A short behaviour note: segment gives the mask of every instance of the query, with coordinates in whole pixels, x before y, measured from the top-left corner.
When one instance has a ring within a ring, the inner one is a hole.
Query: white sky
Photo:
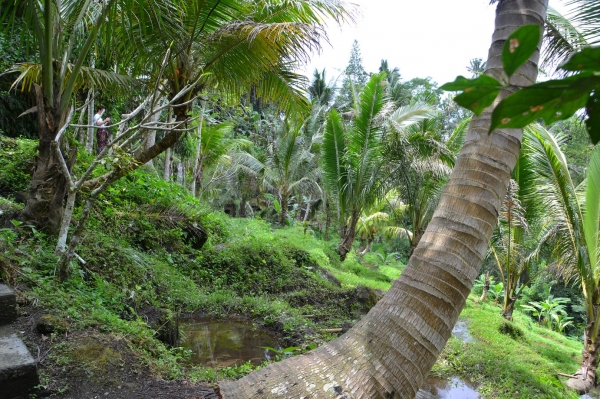
[[[403,80],[431,76],[439,85],[453,80],[459,75],[470,77],[467,67],[471,59],[476,58],[486,59],[494,27],[495,5],[489,5],[489,0],[348,0],[358,6],[359,13],[354,24],[346,24],[341,28],[334,23],[330,24],[327,33],[331,44],[323,43],[321,54],[315,54],[302,73],[306,74],[312,81],[313,70],[326,68],[327,80],[338,77],[345,68],[348,62],[353,41],[358,40],[364,67],[367,72],[377,72],[381,59],[387,59],[390,68],[398,67]]]

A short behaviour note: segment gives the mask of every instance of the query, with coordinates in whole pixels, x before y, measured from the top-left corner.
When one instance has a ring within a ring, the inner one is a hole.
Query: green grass
[[[271,236],[291,244],[308,252],[319,265],[332,273],[341,283],[343,288],[351,288],[361,285],[386,291],[391,287],[391,281],[399,277],[405,265],[398,261],[394,261],[388,265],[382,265],[379,257],[372,253],[365,254],[365,262],[359,259],[354,252],[350,252],[344,262],[340,262],[335,251],[339,239],[335,236],[328,242],[316,238],[308,232],[304,233],[303,226],[298,225],[280,229],[273,229]],[[267,235],[267,230],[263,228],[262,233]]]
[[[528,317],[515,310],[515,325],[524,332],[524,338],[515,340],[508,335],[499,333],[499,328],[505,321],[500,314],[500,308],[491,304],[474,303],[471,296],[460,317],[469,321],[469,331],[476,342],[464,343],[456,338],[451,338],[431,373],[447,377],[455,375],[471,380],[478,387],[478,391],[486,398],[510,399],[521,398],[573,399],[579,396],[563,387],[564,377],[560,377],[558,373],[571,374],[580,366],[582,343],[546,329],[538,327]]]

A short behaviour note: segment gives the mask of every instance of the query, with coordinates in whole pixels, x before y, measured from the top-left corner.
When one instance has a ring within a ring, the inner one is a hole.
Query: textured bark
[[[409,242],[409,258],[411,257],[418,245],[424,233],[424,230],[419,228],[414,231],[412,237]]]
[[[25,208],[22,214],[23,219],[52,234],[58,234],[63,214],[63,201],[65,197],[67,188],[67,181],[60,167],[58,156],[55,146],[60,144],[53,141],[61,126],[65,123],[66,113],[61,115],[46,105],[40,86],[35,85],[38,122],[39,126],[38,136],[39,142],[35,168],[29,188],[29,194]]]
[[[351,398],[356,399],[413,398],[447,341],[470,292],[472,284],[477,275],[498,217],[500,206],[520,150],[522,130],[498,130],[488,136],[491,113],[489,108],[479,117],[473,119],[463,147],[432,220],[404,271],[388,292],[355,327],[337,339],[305,355],[294,357],[266,367],[239,380],[220,383],[222,398]],[[498,5],[495,31],[488,59],[488,73],[497,76],[502,72],[500,56],[505,39],[519,26],[532,23],[543,26],[548,0],[503,0]],[[539,52],[511,78],[513,84],[526,85],[535,82]]]
[[[585,330],[585,340],[582,352],[583,357],[580,369],[574,374],[577,378],[572,378],[567,381],[567,387],[575,390],[581,394],[588,392],[596,385],[597,371],[599,360],[599,354],[600,344],[598,341],[600,317],[600,288],[597,288],[590,293],[593,305],[587,307],[587,324]]]
[[[513,320],[512,316],[517,298],[517,296],[515,295],[517,279],[515,275],[510,275],[508,277],[505,289],[505,294],[502,309],[502,316],[509,321]]]
[[[94,142],[95,134],[97,130],[92,127],[88,127],[87,129],[85,149],[89,154],[93,154]],[[88,105],[87,110],[87,116],[88,114],[87,122],[88,126],[93,126],[93,119],[95,112],[94,90],[90,88],[89,93],[91,100]]]
[[[567,386],[581,394],[588,392],[596,385],[596,371],[598,366],[599,354],[599,348],[600,344],[592,339],[593,334],[591,325],[586,326],[585,334],[586,338],[583,351],[582,350],[583,357],[582,366],[573,374],[578,378],[572,378],[567,381]]]
[[[329,241],[329,234],[331,223],[331,211],[329,201],[326,201],[326,211],[325,209],[326,214],[325,231],[324,235],[324,239],[325,241]]]
[[[165,158],[164,163],[163,178],[164,180],[169,181],[171,180],[171,150],[172,149],[168,148],[165,151]]]
[[[352,245],[356,237],[356,225],[358,221],[359,217],[358,213],[354,212],[351,216],[348,224],[343,226],[341,233],[341,241],[338,247],[338,253],[340,256],[340,260],[344,261],[348,253],[351,251]]]
[[[280,225],[284,226],[286,222],[287,217],[288,205],[288,195],[282,193],[280,196],[280,209],[281,207],[280,216]],[[283,190],[288,191],[284,187]]]
[[[146,151],[156,144],[156,130],[149,130],[147,133],[144,143],[144,151]],[[158,112],[153,114],[150,118],[150,123],[155,123],[159,121],[161,115],[160,112]],[[150,159],[150,160],[146,162],[146,165],[152,167],[154,170],[154,166],[153,159]]]
[[[482,302],[487,300],[487,296],[490,286],[490,273],[488,272],[486,272],[484,283],[484,288],[483,286],[482,294],[480,298],[481,303]]]

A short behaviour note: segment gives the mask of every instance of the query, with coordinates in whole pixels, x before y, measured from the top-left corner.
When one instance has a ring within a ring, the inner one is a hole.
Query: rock
[[[53,315],[46,314],[46,315],[41,316],[36,324],[36,330],[40,333],[46,335],[53,333],[61,333],[67,330],[68,324],[65,320]]]
[[[373,307],[382,297],[382,293],[377,290],[364,286],[357,286],[354,290],[354,295],[359,303],[363,305],[369,309]]]
[[[175,315],[170,311],[166,309],[161,309],[150,307],[138,311],[138,315],[145,319],[150,328],[156,331],[156,338],[162,342],[172,347],[177,346],[179,338],[179,323],[177,315]]]
[[[319,267],[318,272],[321,277],[326,280],[330,282],[338,287],[341,287],[341,282],[334,276],[330,272],[323,268]]]
[[[574,375],[578,378],[570,378],[566,383],[567,387],[578,392],[581,395],[586,393],[590,391],[594,386],[595,375],[592,371],[588,371],[588,375],[585,381],[582,378],[583,374],[583,370],[580,368]]]

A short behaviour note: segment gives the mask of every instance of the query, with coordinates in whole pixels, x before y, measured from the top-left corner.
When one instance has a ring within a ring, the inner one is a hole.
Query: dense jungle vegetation
[[[347,332],[384,297],[411,262],[420,262],[429,239],[426,231],[469,134],[473,115],[429,77],[404,80],[399,67],[382,60],[378,71],[365,71],[358,43],[354,43],[345,72],[338,77],[323,69],[306,78],[294,71],[318,48],[328,20],[342,25],[353,20],[355,10],[339,1],[183,1],[175,0],[2,2],[0,23],[0,193],[0,280],[18,292],[20,332],[36,360],[41,380],[40,395],[68,398],[107,393],[130,398],[148,388],[168,397],[193,397],[195,390],[239,378],[281,360],[305,354]],[[598,127],[580,113],[552,124],[540,117],[524,129],[520,150],[485,256],[460,316],[468,325],[472,343],[451,336],[430,375],[469,379],[485,398],[577,398],[564,384],[581,366],[594,382],[598,357],[600,275],[597,204],[600,193],[600,152],[594,135]],[[190,363],[191,351],[182,347],[178,322],[191,318],[247,320],[278,337],[276,357],[258,366],[247,361],[216,368]],[[598,9],[581,0],[581,12],[567,18],[550,9],[544,31],[543,67],[551,71],[571,52],[598,42]],[[483,59],[465,60],[465,72],[475,80],[487,75]],[[451,251],[436,258],[462,257]]]

